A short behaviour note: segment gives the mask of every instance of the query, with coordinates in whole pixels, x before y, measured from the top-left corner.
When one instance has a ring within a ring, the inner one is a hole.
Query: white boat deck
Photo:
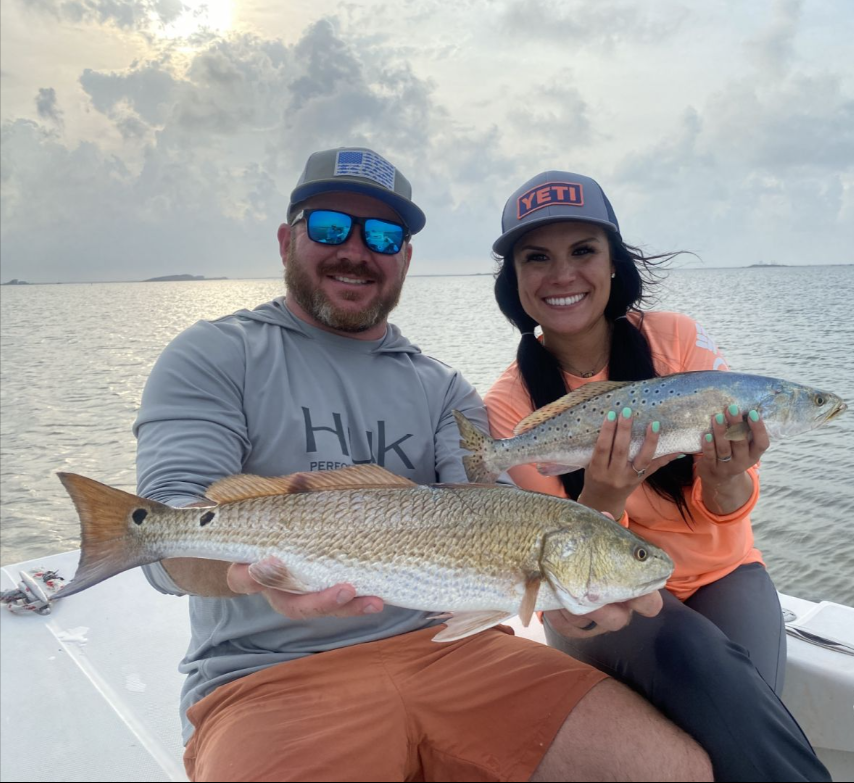
[[[181,730],[177,707],[183,676],[176,670],[189,642],[187,599],[161,595],[151,588],[138,568],[90,589],[79,602],[71,598],[56,605],[50,615],[15,615],[3,608],[0,614],[0,658],[2,665],[0,693],[0,778],[4,781],[157,781],[186,780],[182,762]],[[76,570],[79,553],[75,551],[1,569],[0,584],[3,590],[17,586],[19,569],[47,566],[68,580]]]
[[[189,638],[186,599],[164,596],[151,589],[137,568],[58,604],[50,615],[0,613],[0,781],[155,781],[184,780],[178,701],[182,678],[176,670]],[[785,699],[837,781],[854,781],[854,657],[811,645],[790,637]],[[781,594],[783,605],[795,612],[808,628],[854,643],[854,609],[834,604],[815,604]],[[78,556],[76,551],[0,568],[0,587],[4,590],[18,585],[18,571],[44,565],[69,580],[76,569]],[[518,634],[542,639],[542,629],[536,624],[527,630],[513,622]]]

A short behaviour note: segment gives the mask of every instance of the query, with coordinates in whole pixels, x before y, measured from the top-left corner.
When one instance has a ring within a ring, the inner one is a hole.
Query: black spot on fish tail
[[[214,511],[209,511],[202,515],[199,521],[201,527],[203,527],[214,519],[215,515]]]
[[[80,519],[81,545],[80,561],[73,580],[54,596],[58,599],[73,595],[128,569],[160,560],[164,555],[145,544],[140,527],[149,514],[157,514],[168,511],[169,507],[155,501],[141,498],[81,476],[59,472],[59,477],[72,499]]]

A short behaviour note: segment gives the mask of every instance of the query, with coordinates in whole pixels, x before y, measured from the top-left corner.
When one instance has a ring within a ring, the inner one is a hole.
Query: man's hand
[[[253,579],[246,564],[232,564],[227,571],[228,586],[234,592],[240,594],[249,594],[262,593],[271,606],[275,611],[292,620],[305,620],[324,616],[343,617],[366,615],[381,612],[384,607],[382,600],[376,597],[356,597],[354,588],[347,584],[339,584],[322,591],[305,594],[296,594],[273,588],[266,587]]]
[[[586,615],[575,615],[565,610],[545,611],[544,616],[555,631],[568,638],[589,638],[609,632],[619,630],[628,624],[634,611],[646,617],[657,616],[663,605],[663,599],[658,591],[623,602],[607,605]]]

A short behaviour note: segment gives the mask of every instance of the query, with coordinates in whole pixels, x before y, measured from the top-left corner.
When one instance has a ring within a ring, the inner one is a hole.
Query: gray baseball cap
[[[290,223],[298,212],[300,203],[313,196],[327,192],[354,192],[370,196],[386,203],[399,215],[412,235],[425,228],[426,218],[422,210],[411,201],[411,186],[408,180],[386,159],[369,149],[356,147],[343,147],[313,153],[308,159],[305,167],[291,196],[287,216]]]
[[[502,235],[493,243],[493,252],[502,257],[507,257],[517,240],[530,230],[549,223],[564,221],[582,221],[600,224],[620,235],[618,222],[610,202],[597,182],[589,177],[573,173],[560,171],[547,171],[537,175],[518,188],[507,201],[502,214]]]

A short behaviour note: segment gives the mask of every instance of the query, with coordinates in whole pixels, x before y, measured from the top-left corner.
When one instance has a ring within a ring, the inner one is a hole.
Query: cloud
[[[796,57],[801,3],[793,0],[778,0],[766,25],[750,38],[754,52],[746,69],[722,83],[701,102],[685,110],[678,126],[646,149],[623,155],[612,169],[611,185],[618,195],[611,199],[622,206],[621,223],[632,236],[668,247],[686,247],[700,251],[708,264],[727,265],[750,263],[773,256],[785,263],[833,263],[848,259],[854,213],[854,97],[844,79],[826,68],[810,68]]]
[[[312,18],[293,17],[286,41],[262,33],[198,31],[188,38],[153,38],[149,31],[121,32],[108,13],[105,28],[55,24],[56,42],[112,41],[97,58],[78,53],[75,81],[27,83],[25,68],[15,74],[16,106],[4,101],[2,191],[3,276],[35,280],[133,279],[180,271],[215,276],[278,276],[275,232],[305,159],[314,150],[352,144],[374,148],[398,166],[412,182],[416,201],[428,214],[427,228],[416,239],[415,272],[487,271],[504,201],[515,188],[538,171],[561,168],[591,175],[603,182],[629,238],[665,249],[687,247],[716,263],[735,264],[775,246],[780,262],[845,258],[854,222],[854,98],[847,75],[835,64],[848,42],[827,10],[789,0],[721,9],[668,0],[648,6],[613,0],[589,3],[557,4],[513,1],[462,0],[450,7],[438,0],[335,6],[335,14],[318,18],[328,0],[316,0]],[[57,0],[40,0],[41,13],[69,13]],[[116,55],[118,42],[146,41],[125,57]],[[401,24],[418,19],[418,35],[400,35]],[[175,12],[148,5],[145,12],[159,19]]]
[[[62,143],[37,122],[18,120],[4,125],[3,249],[4,274],[30,280],[129,279],[186,270],[189,258],[204,266],[187,271],[210,275],[233,275],[236,268],[248,276],[278,275],[274,231],[286,212],[288,195],[310,151],[348,144],[370,146],[394,162],[421,188],[418,203],[432,206],[431,223],[456,210],[476,210],[483,201],[476,190],[510,168],[496,148],[496,131],[454,127],[433,97],[431,85],[419,78],[405,62],[397,62],[380,47],[366,48],[342,37],[334,21],[323,20],[309,26],[293,46],[247,34],[217,38],[183,64],[166,57],[137,62],[124,71],[83,70],[79,82],[93,109],[103,115],[123,142],[121,158],[110,152],[107,142]],[[460,249],[465,256],[484,252],[475,233],[462,231]],[[45,110],[56,111],[55,101],[45,95]],[[26,208],[39,202],[38,212]]]
[[[25,5],[35,13],[51,16],[60,20],[75,23],[111,24],[121,29],[147,29],[153,26],[164,26],[174,22],[187,10],[180,0],[28,0]]]
[[[513,0],[505,5],[501,13],[499,26],[502,31],[517,41],[534,38],[539,42],[588,49],[610,49],[630,42],[659,45],[678,31],[688,14],[683,4],[664,0],[655,4],[640,4],[627,0],[600,0],[590,3],[583,2],[555,3],[544,0]]]
[[[836,170],[842,162],[854,160],[854,97],[845,92],[842,81],[836,75],[824,73],[810,74],[794,73],[786,78],[763,84],[754,77],[732,83],[709,100],[706,113],[709,119],[708,147],[718,149],[731,160],[748,169],[790,171],[800,169]],[[738,139],[738,144],[727,144],[728,140]]]
[[[165,63],[158,61],[145,63],[124,73],[102,73],[86,68],[80,77],[80,85],[90,98],[93,108],[108,116],[115,116],[116,106],[123,105],[130,107],[142,121],[150,125],[158,125],[164,123],[177,97],[178,81],[168,70]]]
[[[782,76],[788,71],[795,57],[795,41],[802,9],[802,0],[775,0],[772,20],[760,34],[748,40],[745,47],[748,57],[756,64],[760,71],[772,76]]]
[[[781,83],[761,84],[755,75],[729,84],[703,106],[687,110],[678,129],[649,150],[624,156],[614,168],[614,181],[621,195],[616,201],[629,207],[629,219],[620,216],[623,227],[633,227],[632,233],[670,245],[698,249],[711,264],[739,264],[767,257],[771,247],[776,247],[778,260],[788,263],[840,262],[843,250],[854,238],[851,230],[854,201],[854,102],[843,90],[838,79],[828,75],[793,74]]]
[[[36,100],[37,113],[39,117],[55,125],[61,130],[64,124],[63,119],[63,113],[57,104],[56,91],[52,88],[40,88]]]
[[[555,75],[549,83],[526,88],[524,94],[508,101],[509,108],[507,118],[514,131],[525,140],[526,146],[533,150],[541,157],[551,157],[556,160],[564,159],[574,151],[590,143],[595,136],[589,113],[589,106],[576,85],[576,80],[569,71],[564,70]]]

